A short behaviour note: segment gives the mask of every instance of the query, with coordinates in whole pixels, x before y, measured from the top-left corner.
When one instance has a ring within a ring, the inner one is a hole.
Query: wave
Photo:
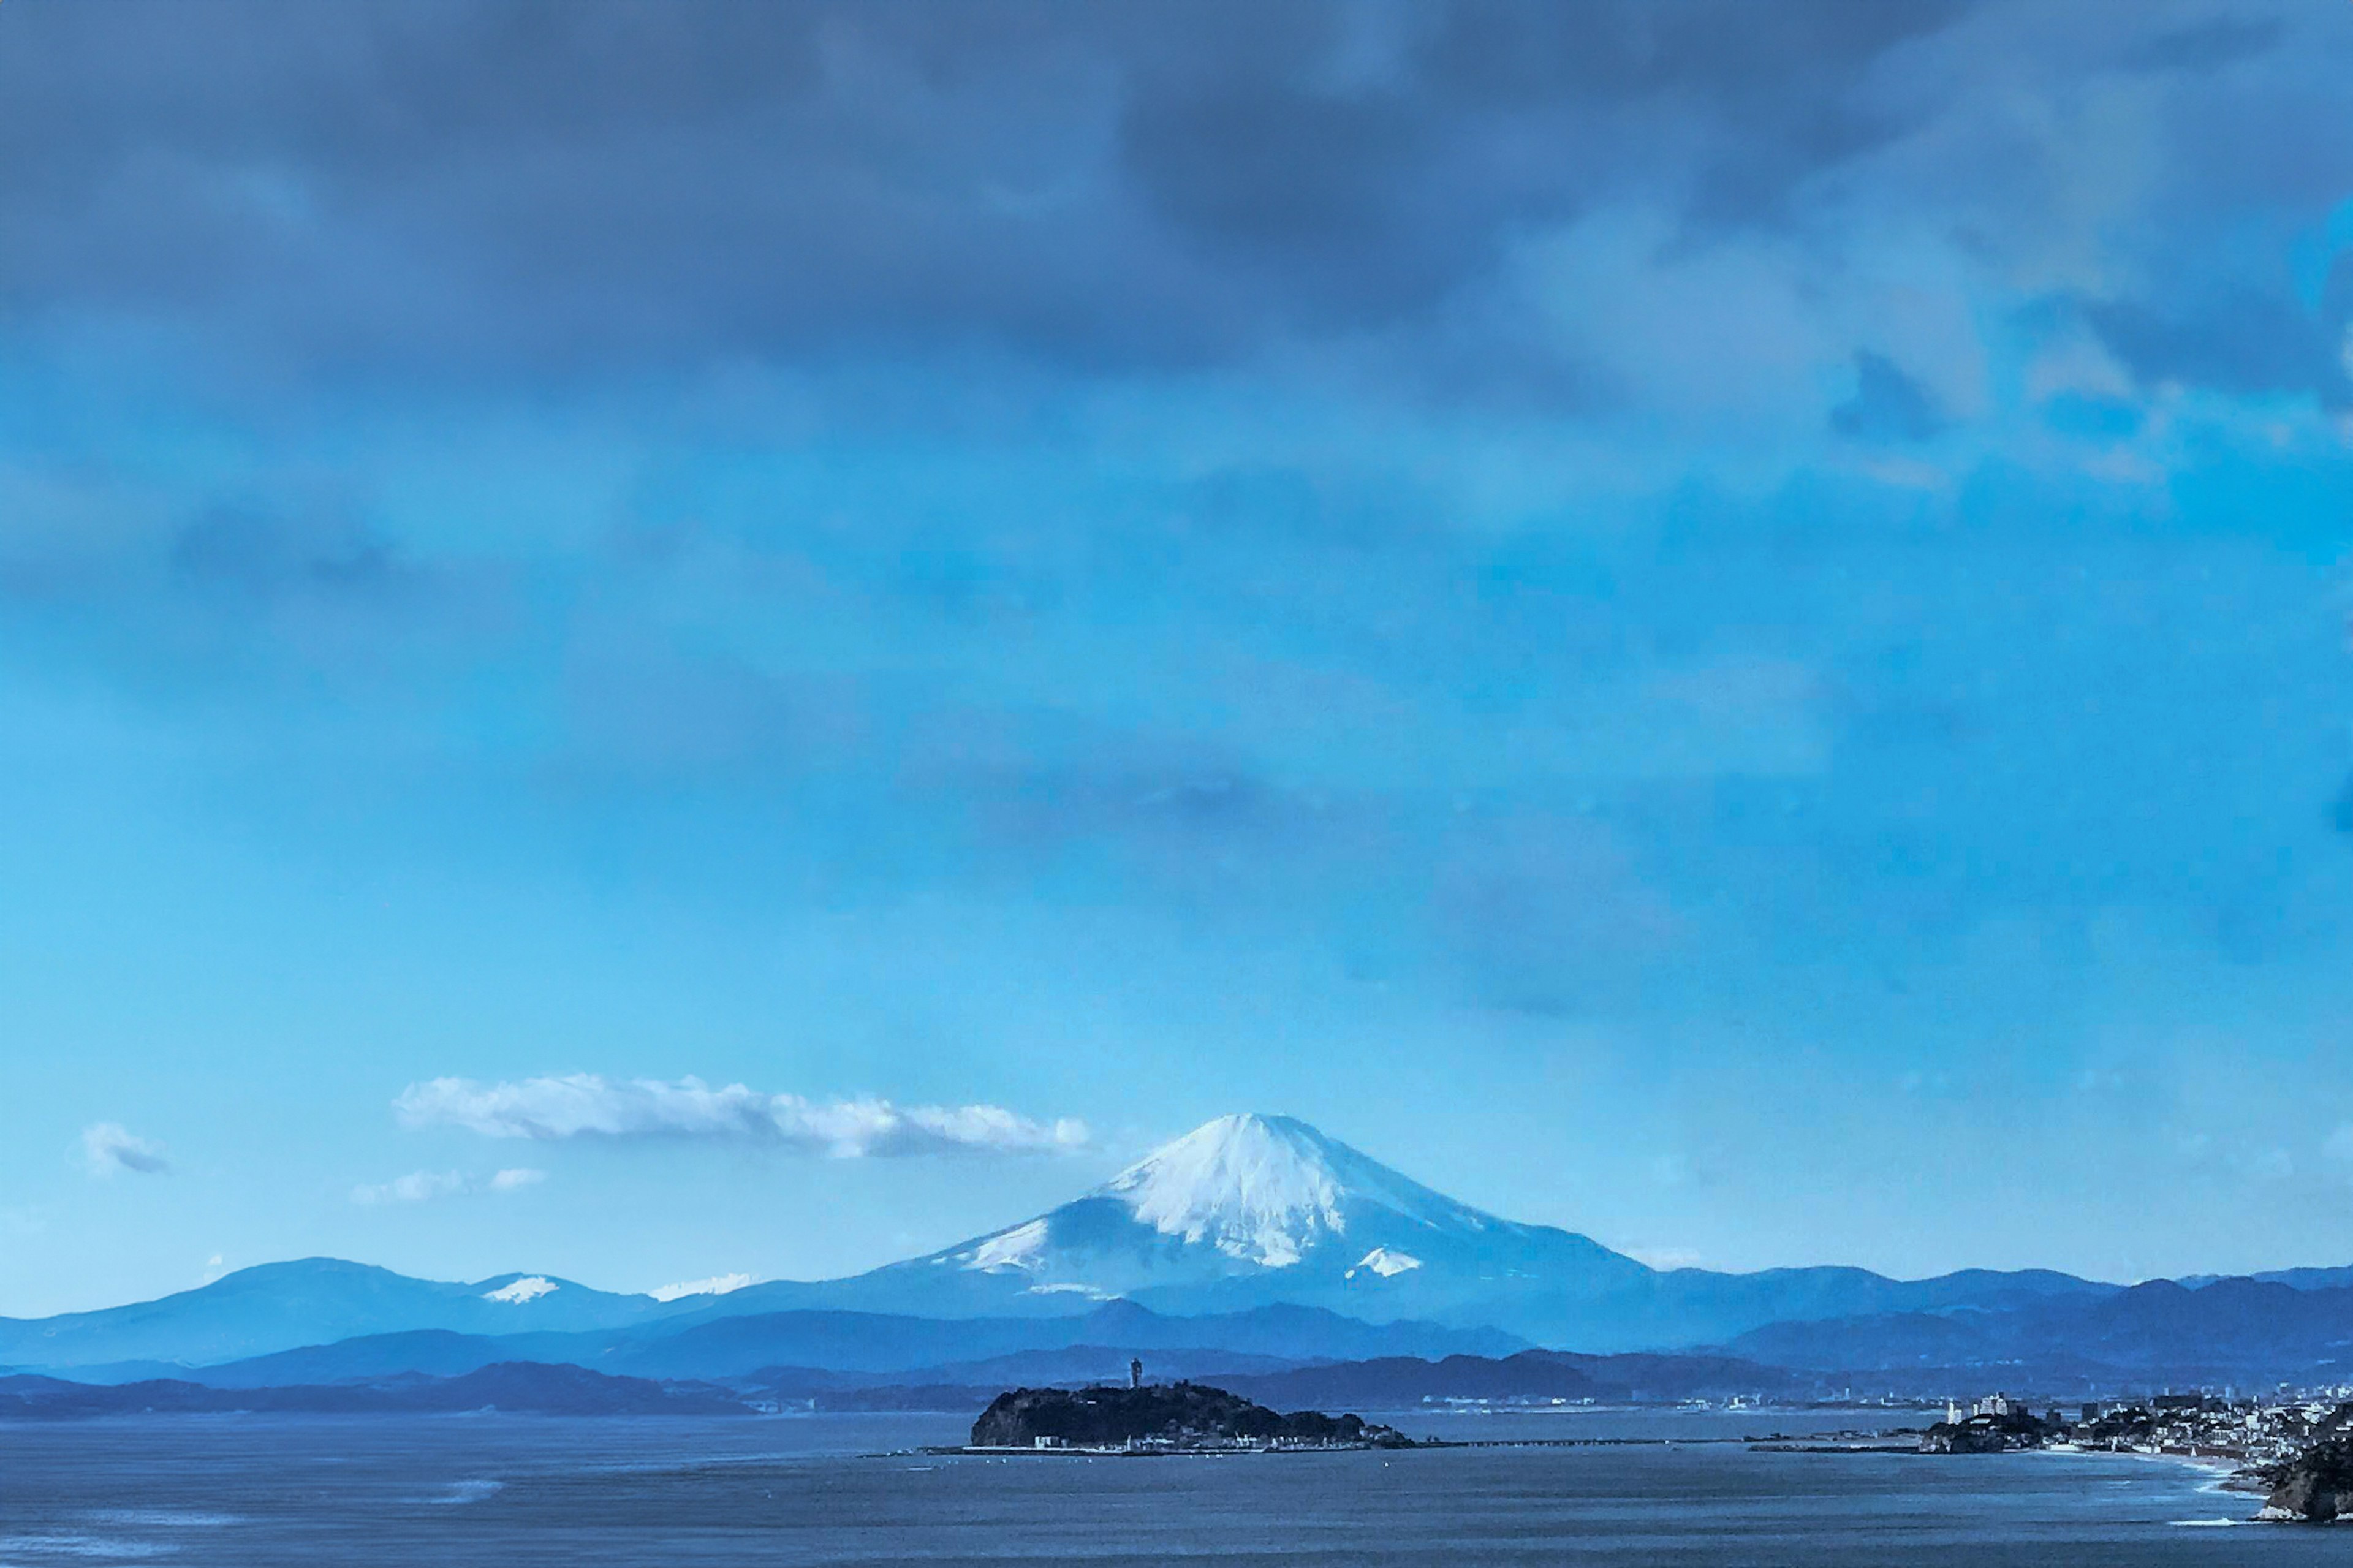
[[[492,1479],[475,1479],[454,1482],[445,1494],[425,1500],[437,1505],[464,1505],[481,1501],[503,1489],[505,1482]]]
[[[69,1531],[59,1531],[0,1537],[0,1562],[18,1557],[127,1561],[165,1556],[178,1552],[178,1545],[166,1542],[143,1542]]]

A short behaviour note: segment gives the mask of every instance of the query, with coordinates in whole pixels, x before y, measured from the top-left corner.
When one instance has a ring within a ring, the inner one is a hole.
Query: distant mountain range
[[[142,1303],[37,1320],[0,1320],[0,1367],[58,1368],[136,1360],[194,1366],[368,1334],[430,1328],[463,1333],[605,1331],[689,1315],[710,1300],[693,1297],[665,1304],[649,1296],[602,1292],[563,1279],[513,1273],[467,1284],[419,1280],[377,1268],[325,1258],[264,1265],[240,1270],[204,1287]]]
[[[1375,1322],[1401,1320],[1503,1330],[1533,1342],[1594,1352],[1714,1344],[1766,1323],[1911,1310],[1999,1310],[2052,1295],[2105,1294],[2116,1288],[2048,1271],[1968,1271],[1921,1281],[1897,1281],[1862,1269],[1813,1267],[1732,1275],[1698,1269],[1656,1270],[1577,1233],[1502,1219],[1440,1194],[1299,1121],[1279,1116],[1222,1117],[1161,1148],[1101,1187],[1048,1213],[932,1254],[839,1280],[757,1286],[729,1299],[733,1311],[778,1307],[845,1309],[943,1318],[1060,1315],[1120,1298],[1170,1314],[1225,1313],[1276,1302],[1312,1305]]]
[[[332,1258],[265,1265],[157,1301],[39,1320],[0,1320],[0,1370],[62,1374],[86,1384],[160,1379],[223,1390],[347,1385],[407,1376],[462,1378],[507,1363],[570,1366],[609,1376],[834,1388],[969,1384],[1113,1375],[1135,1354],[1166,1375],[1227,1374],[1254,1396],[1315,1385],[1319,1364],[1384,1364],[1408,1385],[1431,1385],[1417,1366],[1449,1365],[1477,1384],[1473,1363],[1514,1365],[1530,1388],[1620,1387],[1629,1362],[1605,1375],[1577,1360],[1525,1361],[1536,1346],[1584,1357],[1667,1352],[1685,1372],[1711,1346],[1749,1384],[1853,1373],[1905,1381],[2032,1364],[2056,1375],[2310,1378],[2353,1360],[2353,1268],[2292,1269],[2272,1277],[2121,1287],[2046,1271],[1968,1271],[1912,1282],[1842,1267],[1742,1273],[1654,1269],[1572,1232],[1508,1221],[1458,1203],[1291,1118],[1233,1115],[1206,1124],[1061,1207],[937,1252],[839,1280],[758,1284],[724,1296],[671,1300],[598,1291],[554,1276],[508,1274],[464,1284],[426,1281]]]
[[[1957,1368],[2009,1369],[2012,1383],[2032,1376],[2049,1386],[2073,1380],[2100,1385],[2130,1381],[2176,1381],[2192,1384],[2353,1382],[2353,1288],[2301,1289],[2274,1279],[2227,1279],[2191,1287],[2170,1281],[2151,1282],[2096,1297],[2051,1299],[2000,1312],[1901,1313],[1769,1325],[1737,1337],[1730,1348],[1742,1356],[1780,1366],[1885,1373]]]
[[[452,1413],[491,1409],[521,1414],[607,1416],[743,1415],[751,1408],[728,1390],[607,1376],[570,1366],[504,1363],[448,1379],[411,1376],[371,1384],[223,1390],[185,1381],[157,1380],[116,1385],[96,1385],[29,1374],[0,1376],[0,1419],[70,1419],[109,1415],[217,1413],[247,1411],[294,1414]]]
[[[569,1415],[731,1415],[789,1407],[837,1410],[977,1411],[1007,1386],[1074,1386],[1122,1382],[1124,1358],[1102,1347],[1073,1347],[892,1374],[773,1366],[721,1384],[608,1375],[567,1364],[503,1362],[441,1376],[411,1370],[334,1379],[295,1378],[303,1369],[287,1363],[265,1384],[164,1377],[104,1384],[28,1374],[0,1375],[0,1419],[70,1419],[109,1415],[220,1413],[324,1414],[500,1412]],[[1155,1381],[1204,1381],[1288,1410],[1356,1406],[1394,1410],[1467,1399],[1542,1405],[1739,1395],[1803,1397],[1829,1391],[1819,1378],[1726,1358],[1634,1355],[1600,1358],[1528,1350],[1505,1358],[1452,1355],[1435,1360],[1399,1356],[1296,1366],[1221,1352],[1161,1358]],[[1207,1363],[1188,1373],[1179,1368],[1188,1357]]]
[[[1370,1324],[1313,1308],[1277,1306],[1191,1319],[1165,1317],[1131,1303],[1114,1301],[1076,1317],[951,1320],[813,1310],[670,1321],[597,1333],[530,1332],[480,1336],[431,1328],[362,1336],[212,1364],[193,1365],[142,1360],[48,1368],[85,1382],[115,1383],[165,1377],[223,1387],[259,1387],[375,1378],[406,1371],[449,1376],[502,1362],[567,1363],[617,1375],[674,1379],[728,1379],[777,1365],[865,1374],[887,1374],[1023,1354],[1055,1353],[1092,1346],[1102,1375],[1122,1373],[1131,1356],[1149,1356],[1154,1363],[1230,1369],[1391,1355],[1509,1354],[1525,1343],[1499,1331],[1451,1329],[1419,1322]]]

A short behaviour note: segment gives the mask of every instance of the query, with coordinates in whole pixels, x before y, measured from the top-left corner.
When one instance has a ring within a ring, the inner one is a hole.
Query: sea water
[[[1960,1554],[1986,1565],[2298,1563],[2343,1558],[2353,1531],[2242,1524],[2257,1502],[2181,1464],[2102,1455],[1951,1456],[1758,1451],[1730,1438],[1871,1425],[1871,1416],[1748,1413],[1391,1417],[1413,1432],[1483,1441],[1579,1438],[1585,1445],[1162,1458],[938,1456],[918,1450],[961,1438],[959,1417],[817,1415],[726,1420],[538,1418],[492,1414],[387,1417],[173,1416],[0,1425],[0,1564],[26,1568],[108,1561],[313,1568],[344,1565],[990,1564],[1055,1563],[1271,1564],[1900,1564]]]

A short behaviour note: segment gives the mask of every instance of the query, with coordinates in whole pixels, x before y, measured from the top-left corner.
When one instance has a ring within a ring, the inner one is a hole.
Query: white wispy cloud
[[[735,1272],[696,1280],[679,1282],[653,1289],[646,1293],[659,1301],[668,1302],[689,1297],[723,1295],[754,1284],[754,1277],[747,1273]]]
[[[108,1178],[121,1171],[151,1174],[167,1172],[170,1167],[162,1145],[134,1135],[118,1122],[101,1121],[84,1128],[80,1139],[84,1163],[92,1175]]]
[[[446,1077],[409,1086],[395,1100],[396,1114],[408,1127],[454,1126],[493,1137],[560,1140],[576,1137],[744,1139],[845,1158],[905,1156],[944,1152],[1058,1151],[1082,1147],[1090,1136],[1083,1122],[1068,1118],[1042,1123],[994,1105],[902,1106],[873,1097],[818,1103],[792,1095],[762,1093],[739,1083],[713,1089],[698,1079],[610,1080],[590,1073],[492,1083]]]
[[[530,1168],[502,1169],[486,1177],[457,1172],[417,1171],[385,1183],[356,1186],[351,1193],[352,1202],[364,1205],[420,1203],[444,1197],[479,1192],[506,1193],[545,1181],[547,1172]]]

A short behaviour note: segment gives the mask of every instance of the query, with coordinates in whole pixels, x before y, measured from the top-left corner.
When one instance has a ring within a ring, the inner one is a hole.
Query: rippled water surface
[[[902,1450],[958,1440],[964,1422],[937,1416],[828,1416],[731,1421],[572,1420],[493,1415],[377,1418],[176,1417],[0,1426],[0,1565],[153,1560],[192,1565],[840,1564],[1215,1561],[1221,1563],[1904,1563],[1961,1550],[1982,1564],[2333,1563],[2353,1549],[2353,1531],[2240,1526],[2254,1502],[2176,1464],[2111,1457],[1776,1454],[1702,1439],[1854,1422],[1771,1415],[1398,1417],[1409,1430],[1461,1437],[1674,1436],[1674,1444],[1164,1459],[996,1458],[927,1456]]]

